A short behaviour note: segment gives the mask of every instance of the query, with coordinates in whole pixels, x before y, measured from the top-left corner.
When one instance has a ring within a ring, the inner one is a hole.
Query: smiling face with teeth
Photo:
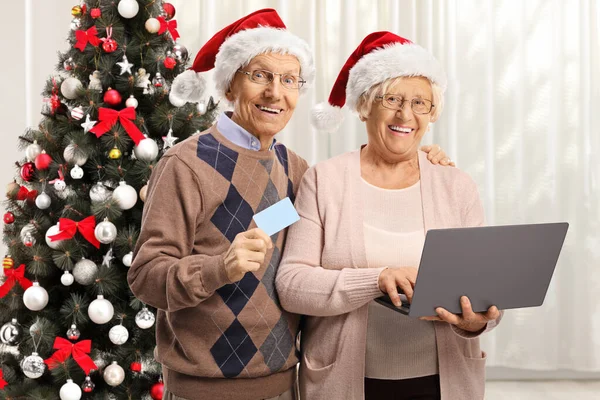
[[[233,79],[226,97],[233,105],[233,111],[232,120],[261,141],[261,149],[266,149],[271,145],[274,136],[282,130],[288,123],[295,109],[300,90],[284,88],[277,74],[272,82],[266,85],[261,84],[251,81],[246,74],[238,73]],[[265,70],[280,74],[288,73],[296,76],[300,75],[300,63],[295,56],[287,54],[267,53],[255,56],[242,70],[250,72],[257,70]]]
[[[383,107],[380,100],[373,102],[369,115],[360,117],[366,124],[368,136],[368,146],[377,154],[388,162],[393,163],[412,159],[416,159],[421,140],[428,129],[429,124],[432,120],[432,114],[415,114],[411,108],[410,99],[419,98],[433,101],[432,87],[430,81],[423,77],[404,77],[395,80],[391,86],[386,90],[386,94],[393,94],[403,99],[408,99],[401,110],[394,110]]]

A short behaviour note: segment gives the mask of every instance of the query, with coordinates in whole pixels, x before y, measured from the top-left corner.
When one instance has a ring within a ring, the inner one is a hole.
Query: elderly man
[[[222,113],[213,127],[184,141],[167,152],[156,166],[150,179],[141,232],[128,278],[133,293],[142,301],[158,309],[156,359],[162,364],[166,391],[165,399],[293,399],[297,353],[295,346],[299,317],[282,310],[274,286],[274,277],[280,261],[285,235],[283,231],[270,237],[254,225],[252,216],[288,196],[293,200],[301,179],[308,166],[304,160],[273,139],[284,128],[293,114],[299,95],[314,80],[314,67],[311,52],[304,41],[288,32],[275,10],[267,9],[252,13],[220,31],[200,50],[191,69],[176,79],[171,96],[172,101],[199,101],[203,88],[199,73],[215,68],[216,87],[233,106],[233,113]]]

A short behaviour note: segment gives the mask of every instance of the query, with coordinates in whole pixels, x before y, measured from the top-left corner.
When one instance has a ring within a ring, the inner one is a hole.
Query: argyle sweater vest
[[[273,244],[259,270],[247,273],[239,282],[229,282],[224,267],[224,256],[237,234],[256,227],[252,216],[288,196],[293,202],[296,190],[307,167],[306,162],[281,144],[276,144],[272,150],[256,151],[245,149],[230,142],[213,127],[209,130],[193,136],[168,151],[155,168],[150,181],[141,230],[128,280],[135,295],[143,301],[158,308],[156,333],[157,337],[156,359],[162,363],[167,387],[175,394],[187,398],[239,398],[269,398],[287,390],[293,380],[293,370],[298,361],[295,346],[299,317],[282,310],[274,283],[287,230],[272,235]]]

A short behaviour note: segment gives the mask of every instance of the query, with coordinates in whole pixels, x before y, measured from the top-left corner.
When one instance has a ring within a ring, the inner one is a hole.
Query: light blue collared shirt
[[[230,141],[239,146],[249,150],[260,151],[261,147],[261,143],[259,139],[234,122],[231,118],[231,112],[224,112],[219,115],[216,126],[218,131]],[[277,140],[273,139],[273,142],[269,148],[269,151],[272,150]]]

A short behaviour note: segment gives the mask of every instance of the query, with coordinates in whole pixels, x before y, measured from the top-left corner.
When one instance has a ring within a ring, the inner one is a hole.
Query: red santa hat
[[[348,108],[354,111],[361,95],[365,93],[373,86],[392,78],[406,76],[421,76],[425,77],[445,90],[447,82],[445,73],[440,63],[426,50],[407,39],[386,31],[370,33],[349,57],[339,74],[330,94],[328,101],[318,104],[313,108],[311,121],[313,126],[320,131],[331,132],[338,129],[343,119],[342,107],[346,104]]]
[[[199,102],[205,89],[205,81],[201,73],[215,68],[214,78],[217,89],[222,96],[226,93],[238,69],[248,64],[252,58],[260,54],[271,52],[281,54],[290,54],[296,56],[300,64],[300,73],[306,83],[300,90],[304,92],[314,80],[315,70],[312,53],[308,45],[305,41],[286,30],[286,26],[274,9],[263,9],[252,13],[238,20],[215,34],[201,49],[196,56],[192,67],[175,78],[171,92],[170,99],[176,103]]]

